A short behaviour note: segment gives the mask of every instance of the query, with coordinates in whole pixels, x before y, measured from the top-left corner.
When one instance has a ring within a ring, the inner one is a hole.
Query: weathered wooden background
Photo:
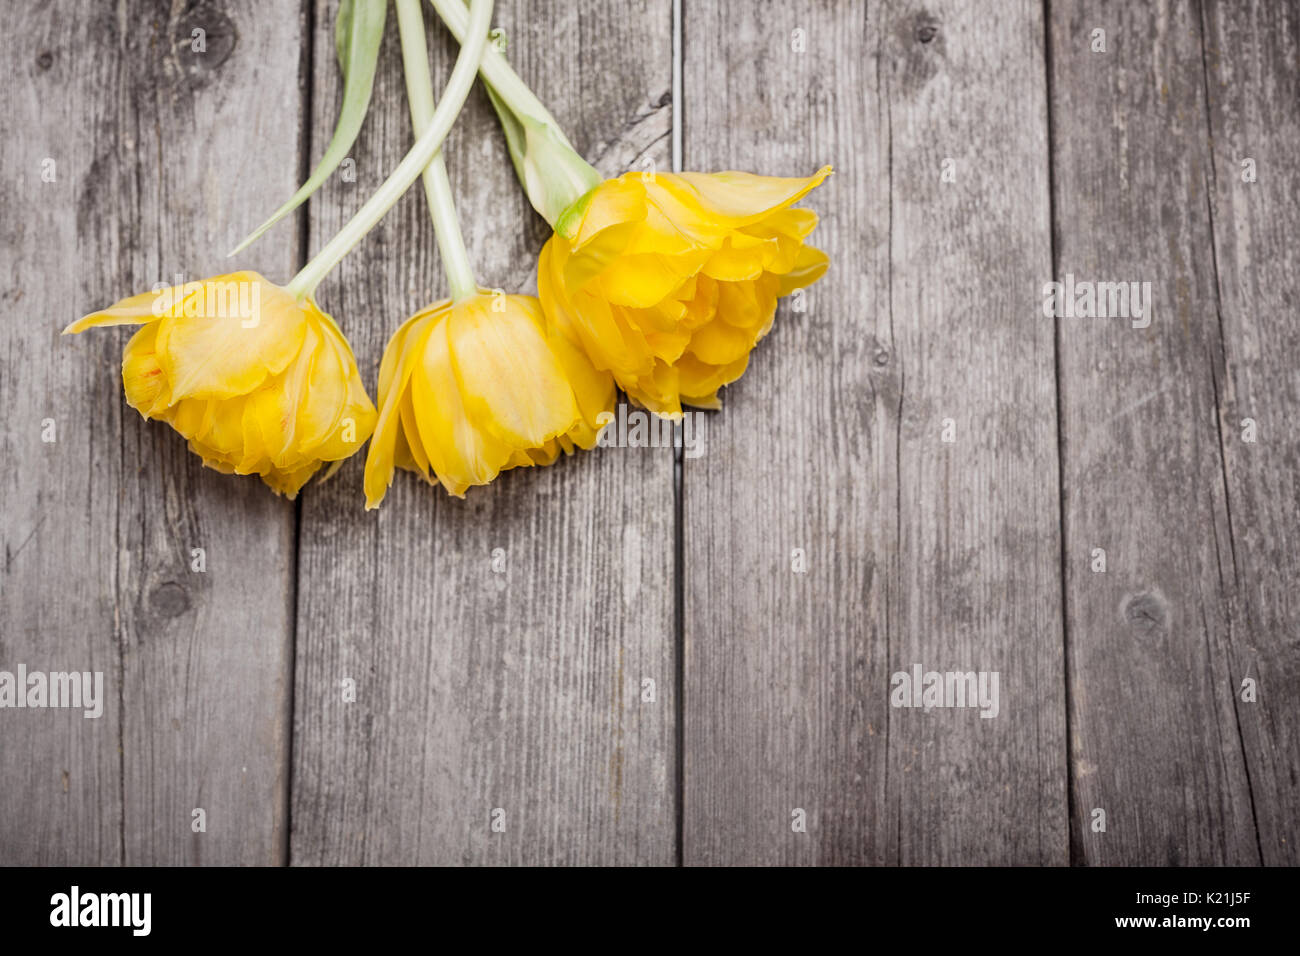
[[[669,0],[499,1],[512,60],[603,174],[669,162],[676,121],[686,168],[805,175],[829,161],[837,174],[810,197],[833,268],[797,314],[783,303],[774,330],[708,423],[703,457],[675,461],[672,449],[606,449],[505,477],[461,502],[402,476],[378,513],[363,512],[359,458],[294,504],[201,467],[176,434],[125,407],[117,371],[125,330],[60,338],[70,319],[161,279],[227,272],[226,250],[291,192],[322,152],[340,100],[331,0],[16,4],[0,42],[2,365],[0,669],[105,671],[108,705],[98,721],[66,711],[0,710],[0,864],[773,863],[1300,864],[1300,432],[1300,4],[1294,2],[905,2],[686,0],[678,29]],[[445,291],[428,217],[417,188],[322,286],[319,299],[347,331],[372,389],[383,344],[398,322]],[[472,256],[484,283],[529,290],[545,229],[518,191],[486,96],[477,88],[446,150]],[[351,182],[339,176],[238,262],[282,282],[343,223],[402,156],[411,140],[393,21]],[[890,675],[913,666],[1000,672],[1001,714],[890,708]],[[1154,320],[1044,318],[1042,284],[1063,276],[1152,283]],[[457,48],[427,10],[435,76],[447,75]],[[681,49],[682,87],[674,99],[674,45]]]

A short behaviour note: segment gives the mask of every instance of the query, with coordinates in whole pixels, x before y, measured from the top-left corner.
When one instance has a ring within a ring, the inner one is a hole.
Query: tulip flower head
[[[596,445],[599,415],[613,408],[615,392],[611,376],[597,371],[583,353],[546,325],[538,300],[530,296],[481,293],[453,301],[441,301],[407,320],[388,343],[380,368],[379,389],[380,414],[367,459],[364,478],[368,510],[382,502],[398,466],[418,473],[431,483],[439,481],[450,494],[461,497],[470,486],[486,485],[508,468],[550,464],[561,454]]]
[[[125,298],[107,309],[86,316],[68,326],[64,334],[112,325],[141,325],[123,351],[122,375],[127,403],[146,418],[165,421],[188,440],[190,449],[209,467],[225,473],[257,475],[276,492],[292,498],[325,463],[340,463],[359,449],[374,428],[376,412],[362,384],[353,352],[334,322],[308,297],[302,302],[255,272],[238,272]]]
[[[771,329],[778,298],[814,282],[826,271],[826,254],[803,243],[818,221],[813,211],[789,207],[830,175],[828,166],[809,178],[786,179],[741,173],[628,174],[602,182],[561,216],[539,259],[538,289],[547,316],[561,316],[598,368],[608,369],[631,398],[660,415],[678,417],[682,404],[719,408],[718,389],[742,376],[754,345]]]

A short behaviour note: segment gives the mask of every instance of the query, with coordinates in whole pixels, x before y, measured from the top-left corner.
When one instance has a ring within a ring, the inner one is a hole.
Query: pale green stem
[[[439,248],[448,280],[452,301],[459,301],[478,292],[457,216],[442,150],[439,150],[423,173],[423,182]],[[396,0],[396,4],[405,78],[413,126],[417,136],[427,129],[434,112],[433,86],[428,64],[428,55],[420,0]]]
[[[465,102],[486,47],[493,0],[472,0],[469,12],[468,40],[462,47],[442,97],[427,127],[391,175],[353,217],[287,285],[287,290],[300,300],[313,294],[322,279],[383,216],[420,175],[437,153]]]
[[[482,58],[479,68],[483,78],[510,107],[515,113],[528,115],[553,127],[562,137],[560,125],[527,85],[514,71],[503,56],[490,45]],[[471,33],[469,12],[465,6],[464,0],[430,0],[431,4],[458,42],[464,44],[467,33]]]

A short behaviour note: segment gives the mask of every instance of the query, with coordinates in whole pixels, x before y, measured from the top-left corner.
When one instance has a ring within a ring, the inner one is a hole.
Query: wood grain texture
[[[1233,650],[1228,610],[1235,590],[1234,554],[1241,555],[1224,481],[1223,445],[1231,440],[1218,408],[1225,342],[1218,314],[1212,210],[1215,170],[1209,140],[1199,7],[1189,3],[1149,5],[1057,2],[1051,3],[1052,131],[1057,278],[1151,282],[1151,326],[1137,329],[1125,318],[1058,319],[1063,442],[1062,465],[1075,857],[1089,864],[1252,864],[1260,861],[1234,691],[1250,655]],[[1106,52],[1093,52],[1093,30],[1105,30]],[[1106,571],[1093,571],[1093,549],[1105,549]],[[1106,812],[1105,833],[1091,826],[1097,808]]]
[[[685,166],[796,175],[833,161],[837,174],[806,203],[823,214],[813,242],[831,254],[832,270],[808,295],[805,315],[782,303],[774,328],[710,425],[708,454],[686,467],[686,772],[684,857],[687,863],[1063,863],[1067,860],[1064,726],[1052,327],[1037,309],[1037,288],[1050,270],[1044,62],[1039,6],[1028,2],[975,9],[959,3],[753,5],[723,2],[686,7]],[[916,663],[928,670],[999,671],[1002,712],[987,721],[973,711],[892,709],[890,675]],[[806,810],[808,833],[792,832],[794,809]],[[807,573],[792,571],[794,548],[806,553]],[[942,182],[945,158],[954,160],[955,182]],[[806,53],[793,50],[794,30],[804,30]],[[955,425],[955,442],[942,441],[945,418]]]
[[[228,270],[224,255],[239,233],[292,188],[297,169],[299,8],[287,2],[189,6],[138,2],[69,11],[65,5],[25,4],[0,43],[6,74],[2,159],[5,186],[3,306],[6,353],[0,384],[6,415],[1,528],[7,550],[0,603],[0,668],[104,671],[107,706],[99,720],[55,710],[0,712],[0,863],[273,863],[283,856],[293,509],[251,478],[237,481],[204,469],[179,436],[161,424],[145,423],[123,403],[119,358],[129,330],[94,331],[72,340],[58,331],[76,316],[184,272],[191,278]],[[298,254],[292,235],[243,261],[283,280]],[[205,549],[207,573],[191,571],[192,548]],[[191,810],[207,813],[207,833],[191,832]],[[41,443],[42,419],[55,421],[57,442]],[[205,30],[205,53],[190,49],[194,29]],[[42,161],[55,160],[55,182],[42,182]]]
[[[302,514],[293,791],[292,863],[670,863],[674,860],[673,497],[671,449],[603,449],[566,459],[549,468],[511,471],[461,501],[400,472],[379,512],[364,513],[359,458],[305,497]],[[493,21],[508,30],[511,63],[552,109],[579,149],[606,174],[638,167],[643,156],[667,167],[671,54],[671,8],[659,2],[612,5],[589,0],[580,4],[500,2]],[[414,189],[322,287],[320,300],[349,334],[368,383],[374,383],[383,347],[402,319],[446,293],[422,190]],[[446,147],[448,166],[479,284],[514,291],[535,291],[533,268],[547,230],[517,188],[495,117],[478,86]],[[395,28],[386,40],[371,113],[355,150],[357,182],[330,181],[312,208],[312,246],[320,245],[396,164],[412,142]],[[334,115],[340,85],[329,30],[317,27],[313,128],[324,128]],[[449,74],[457,47],[429,10],[425,12],[436,85]],[[318,6],[317,25],[333,22],[333,2]],[[644,678],[656,681],[656,701],[641,702]],[[343,702],[342,679],[356,681],[356,702]],[[492,832],[491,813],[504,810],[505,832]]]
[[[813,240],[833,262],[797,312],[783,302],[772,332],[705,424],[703,458],[685,458],[680,522],[670,449],[604,449],[505,476],[459,502],[401,472],[380,512],[363,511],[360,456],[293,506],[259,484],[206,471],[168,427],[142,421],[122,400],[119,360],[129,329],[58,336],[76,316],[155,283],[251,266],[279,282],[340,227],[398,162],[412,141],[392,14],[370,113],[348,169],[238,260],[223,254],[288,196],[323,150],[342,94],[332,34],[338,0],[134,1],[80,8],[21,2],[0,42],[8,83],[0,93],[0,494],[0,670],[104,671],[105,713],[0,708],[0,864],[1292,864],[1300,862],[1299,438],[1300,6],[1295,0],[761,2],[686,0],[683,100],[673,105],[670,0],[497,0],[512,62],[603,174],[668,164],[673,110],[684,124],[685,168],[804,176],[830,161],[837,173],[803,203],[823,215]],[[401,319],[446,293],[423,193],[416,187],[321,287],[373,390],[382,349]],[[472,260],[482,285],[529,292],[546,228],[518,190],[488,98],[477,86],[446,150]],[[918,662],[927,670],[998,671],[1001,713],[891,708],[890,677]],[[1078,281],[1150,281],[1154,321],[1043,316],[1043,284],[1070,274]],[[457,47],[425,7],[435,82],[446,81]]]
[[[1201,12],[1212,154],[1214,269],[1222,346],[1213,363],[1230,522],[1232,603],[1229,618],[1228,681],[1241,734],[1262,861],[1268,865],[1296,865],[1300,860],[1296,818],[1300,797],[1300,605],[1295,594],[1300,568],[1300,438],[1294,425],[1300,398],[1296,361],[1300,354],[1300,251],[1300,172],[1295,161],[1300,139],[1300,5],[1260,2],[1248,4],[1207,3]],[[1242,701],[1241,684],[1248,677],[1258,682],[1257,702]],[[1249,418],[1258,429],[1253,443],[1244,440]]]

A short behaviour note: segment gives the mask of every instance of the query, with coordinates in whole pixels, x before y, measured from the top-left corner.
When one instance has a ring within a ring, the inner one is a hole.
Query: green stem
[[[574,148],[552,115],[510,67],[493,43],[481,60],[480,71],[502,125],[516,174],[534,208],[561,234],[574,227],[584,207],[582,200],[601,183],[601,176]],[[429,0],[456,39],[463,42],[468,33],[468,15],[462,0]]]
[[[472,84],[487,43],[493,0],[472,0],[469,12],[468,41],[462,47],[442,97],[428,124],[396,169],[354,216],[286,286],[287,290],[300,300],[312,295],[322,279],[384,215],[432,161],[462,108]]]
[[[457,215],[442,150],[439,150],[423,174],[425,191],[453,301],[460,301],[478,292]],[[429,68],[421,0],[396,0],[396,4],[405,78],[413,126],[417,136],[427,129],[434,112],[433,86]]]
[[[530,116],[542,123],[550,125],[562,136],[562,131],[552,115],[496,49],[490,45],[482,58],[479,68],[485,82],[492,86],[498,95],[516,113]],[[471,32],[469,17],[464,0],[429,0],[432,6],[459,43],[464,43],[466,35]]]

